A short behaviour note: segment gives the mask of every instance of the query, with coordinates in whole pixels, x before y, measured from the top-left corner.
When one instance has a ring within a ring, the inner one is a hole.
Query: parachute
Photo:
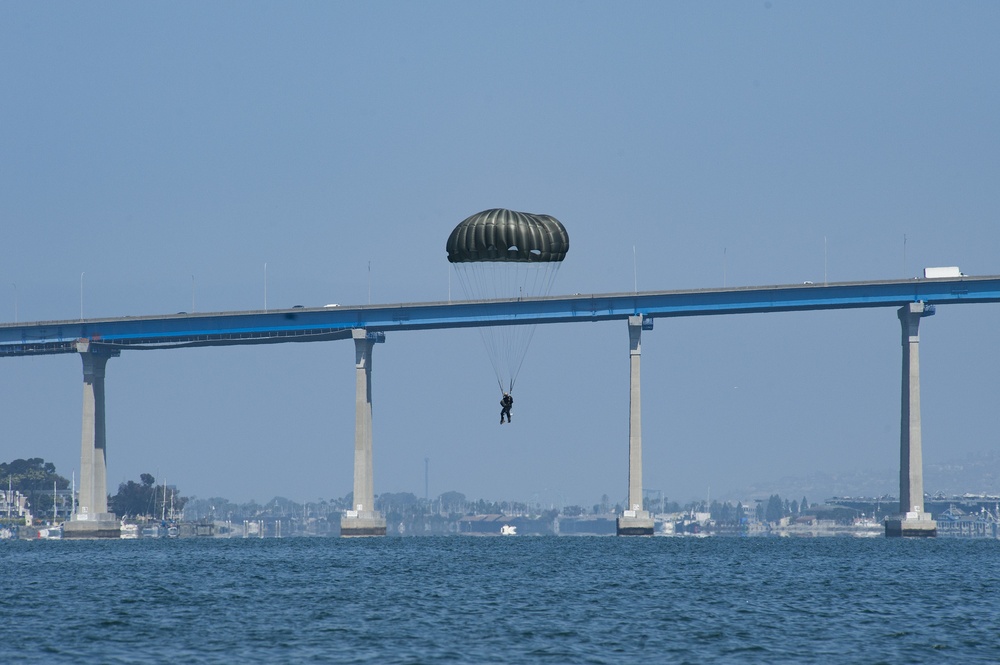
[[[497,316],[497,320],[510,318],[514,313],[516,301],[527,297],[547,296],[550,292],[557,272],[569,248],[569,238],[565,226],[549,215],[524,213],[503,209],[490,209],[468,217],[451,232],[447,242],[448,261],[452,263],[467,298],[473,300],[507,300],[513,302]],[[535,325],[496,325],[479,328],[502,392],[511,392],[534,333]]]

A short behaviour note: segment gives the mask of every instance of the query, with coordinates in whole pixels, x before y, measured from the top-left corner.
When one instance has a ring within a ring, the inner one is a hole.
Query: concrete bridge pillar
[[[617,518],[617,535],[653,535],[654,521],[648,511],[643,510],[642,481],[641,393],[640,382],[641,335],[643,320],[642,314],[628,318],[630,346],[630,405],[629,428],[629,474],[628,505],[622,515]]]
[[[80,480],[78,504],[74,518],[64,525],[64,537],[71,538],[76,537],[81,538],[119,537],[119,525],[114,514],[108,512],[106,469],[105,384],[105,372],[108,359],[120,353],[95,347],[87,340],[80,340],[76,346],[82,360],[84,384],[83,393]]]
[[[920,404],[919,343],[918,327],[921,317],[934,315],[934,307],[919,301],[900,308],[898,314],[902,330],[902,359],[900,462],[900,514],[886,519],[886,536],[936,536],[936,523],[929,513],[924,512],[924,495],[922,471],[922,450]]]
[[[385,339],[380,333],[369,333],[363,329],[354,329],[352,333],[356,352],[356,411],[353,509],[345,512],[341,520],[341,533],[342,537],[363,536],[384,536],[386,532],[386,520],[374,507],[372,439],[372,396],[371,387],[372,353],[374,344]]]

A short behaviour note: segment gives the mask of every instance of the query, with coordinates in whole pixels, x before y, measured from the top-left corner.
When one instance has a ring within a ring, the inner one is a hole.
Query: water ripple
[[[849,539],[493,538],[419,538],[421,539],[147,540],[112,542],[0,542],[0,610],[6,618],[3,662],[84,664],[158,662],[223,663],[628,663],[640,661],[688,663],[994,663],[1000,644],[992,619],[1000,613],[1000,576],[995,565],[1000,546],[997,541]]]

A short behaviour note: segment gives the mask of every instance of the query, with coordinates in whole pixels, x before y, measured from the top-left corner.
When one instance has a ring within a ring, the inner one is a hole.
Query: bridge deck
[[[919,301],[934,305],[1000,302],[1000,276],[755,287],[562,296],[516,300],[472,301],[308,308],[285,310],[161,315],[10,324],[0,325],[0,356],[18,356],[75,352],[78,339],[113,349],[152,349],[349,339],[353,328],[362,328],[374,333],[483,326],[618,320],[639,314],[648,318],[881,307],[896,307]]]

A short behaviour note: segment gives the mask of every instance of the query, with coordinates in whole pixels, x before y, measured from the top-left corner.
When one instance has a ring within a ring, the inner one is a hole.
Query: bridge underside
[[[170,341],[154,337],[133,339],[108,343],[91,339],[87,340],[94,349],[102,349],[108,351],[135,350],[154,350],[196,348],[219,346],[254,345],[298,342],[337,341],[351,338],[351,330],[336,329],[319,331],[267,331],[247,333],[222,333],[214,335],[202,335],[180,341]],[[50,342],[0,346],[0,356],[26,356],[76,353],[79,339]]]

